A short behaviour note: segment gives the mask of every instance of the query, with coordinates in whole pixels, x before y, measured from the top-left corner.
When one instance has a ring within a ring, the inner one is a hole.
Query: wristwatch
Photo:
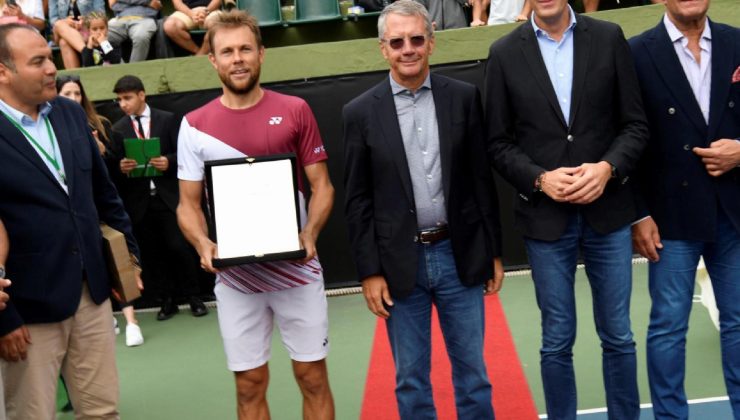
[[[5,267],[0,265],[0,278],[5,278],[6,274]]]
[[[542,192],[542,182],[544,178],[545,172],[546,171],[542,171],[537,177],[535,181],[534,188],[534,192]]]

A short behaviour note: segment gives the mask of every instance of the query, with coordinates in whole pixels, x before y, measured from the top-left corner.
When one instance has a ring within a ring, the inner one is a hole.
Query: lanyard
[[[131,119],[131,123],[135,133],[139,139],[147,139],[141,119],[145,116],[143,115],[138,115]],[[151,120],[149,120],[149,131],[151,131]]]
[[[56,143],[54,134],[49,122],[48,117],[43,117],[45,124],[51,143],[53,156],[48,153],[23,127],[4,112],[3,114],[18,130],[22,132],[29,141],[34,145],[36,149],[40,151],[43,156],[55,169],[64,184],[66,185],[66,177],[60,166],[56,153],[56,149],[55,145]]]

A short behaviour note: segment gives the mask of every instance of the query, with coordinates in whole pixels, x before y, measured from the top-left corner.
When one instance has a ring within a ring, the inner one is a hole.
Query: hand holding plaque
[[[272,260],[303,259],[306,255],[300,236],[300,219],[295,154],[260,157],[251,157],[205,162],[210,214],[210,237],[218,246],[218,258],[213,260],[213,267],[219,267]]]

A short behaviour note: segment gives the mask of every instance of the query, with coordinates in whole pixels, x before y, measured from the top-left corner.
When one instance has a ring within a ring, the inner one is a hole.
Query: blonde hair
[[[93,11],[83,17],[83,24],[88,30],[90,27],[91,21],[96,19],[100,19],[104,21],[107,29],[108,23],[107,16],[104,12],[100,11]]]
[[[233,10],[228,12],[218,14],[211,22],[207,34],[210,50],[214,51],[213,39],[218,30],[225,29],[233,29],[243,27],[247,27],[254,34],[258,49],[263,46],[259,25],[257,19],[245,11],[239,10]]]

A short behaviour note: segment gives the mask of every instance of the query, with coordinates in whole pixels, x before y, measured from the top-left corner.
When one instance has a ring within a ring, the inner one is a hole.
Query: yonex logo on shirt
[[[271,117],[269,123],[271,125],[279,125],[282,121],[283,117],[277,116],[273,117]]]

